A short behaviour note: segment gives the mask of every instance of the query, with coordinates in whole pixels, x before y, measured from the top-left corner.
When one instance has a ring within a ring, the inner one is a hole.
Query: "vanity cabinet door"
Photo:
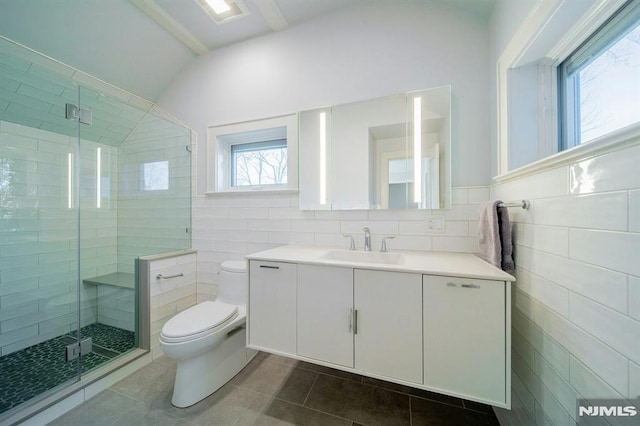
[[[506,400],[506,336],[505,325],[506,317],[505,283],[500,281],[478,280],[424,275],[423,279],[424,315],[424,384],[431,388],[496,405],[504,405]]]
[[[294,354],[296,350],[296,290],[297,264],[251,260],[249,274],[248,327],[248,345],[256,349]]]
[[[418,274],[356,269],[355,273],[354,290],[354,307],[357,313],[357,327],[355,331],[355,365],[358,370],[397,379],[418,383],[422,383],[422,276]]]
[[[354,367],[353,352],[353,269],[336,267],[307,265],[299,264],[298,270],[297,337],[297,355],[306,357],[346,367]]]

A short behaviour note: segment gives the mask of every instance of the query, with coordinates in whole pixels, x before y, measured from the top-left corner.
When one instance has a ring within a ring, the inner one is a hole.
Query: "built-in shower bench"
[[[87,284],[100,285],[106,285],[118,287],[128,288],[132,289],[135,288],[135,277],[134,273],[118,272],[108,274],[90,278],[83,279],[83,283]]]
[[[93,306],[95,317],[95,322],[133,332],[135,329],[136,302],[135,287],[135,273],[114,272],[107,274],[83,279],[84,284],[95,289]]]

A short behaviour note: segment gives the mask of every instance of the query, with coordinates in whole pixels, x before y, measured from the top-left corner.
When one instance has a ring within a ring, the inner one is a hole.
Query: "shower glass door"
[[[90,88],[80,87],[79,106],[85,117],[79,126],[80,140],[79,202],[80,212],[80,301],[81,342],[91,351],[81,357],[81,369],[83,374],[139,347],[145,347],[149,342],[140,342],[139,298],[145,298],[148,306],[150,294],[140,294],[135,275],[135,259],[142,256],[190,248],[191,207],[191,178],[190,131],[157,111],[138,108]]]
[[[133,265],[134,258],[123,255],[119,250],[119,207],[122,202],[119,198],[119,149],[146,113],[90,88],[80,87],[79,107],[85,118],[80,125],[80,157],[81,161],[80,178],[80,281],[81,341],[91,351],[81,357],[81,369],[84,374],[137,347],[136,332],[137,305],[136,300],[136,286]]]
[[[0,346],[0,422],[17,410],[21,404],[49,394],[80,379],[79,359],[67,359],[67,345],[74,342],[78,332],[79,316],[78,303],[79,165],[78,122],[65,119],[66,104],[78,104],[78,88],[73,82],[33,62],[33,55],[19,56],[17,47],[0,38]]]

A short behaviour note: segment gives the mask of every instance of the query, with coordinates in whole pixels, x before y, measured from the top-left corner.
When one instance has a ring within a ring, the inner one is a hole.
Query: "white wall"
[[[489,46],[490,100],[491,98],[490,109],[491,115],[490,120],[491,126],[490,130],[491,150],[491,175],[496,176],[498,168],[497,156],[497,75],[497,61],[507,45],[518,29],[521,24],[537,1],[535,0],[497,0],[489,24]]]
[[[488,28],[485,20],[442,6],[429,5],[421,2],[390,2],[386,4],[369,4],[326,16],[314,21],[263,37],[250,40],[200,57],[181,73],[160,98],[158,103],[197,132],[200,138],[198,194],[204,192],[205,152],[206,127],[267,117],[328,105],[363,100],[384,95],[451,84],[453,95],[453,147],[454,153],[453,186],[486,185],[491,177],[489,143],[489,112],[487,108],[489,96]]]
[[[529,199],[532,204],[529,211],[513,210],[516,275],[512,304],[512,411],[498,410],[498,417],[502,425],[544,424],[573,425],[577,420],[576,404],[578,398],[637,398],[640,393],[640,273],[637,258],[640,248],[640,182],[637,167],[640,162],[640,145],[635,145],[516,178],[492,187],[491,197],[499,199]],[[532,2],[500,1],[492,17],[492,66],[529,11]]]
[[[370,226],[376,247],[384,234],[399,236],[388,244],[391,249],[411,249],[477,252],[477,212],[479,203],[488,199],[490,178],[489,121],[488,29],[486,20],[442,6],[438,7],[420,2],[396,2],[385,4],[370,4],[322,17],[315,21],[213,52],[198,59],[179,76],[161,97],[159,104],[200,134],[197,149],[197,193],[193,201],[193,248],[198,250],[198,293],[200,300],[215,297],[220,262],[225,260],[242,258],[249,253],[284,244],[300,244],[346,246],[342,233],[353,233],[361,240],[362,227]],[[427,235],[425,219],[429,211],[393,211],[299,212],[297,195],[244,195],[204,196],[206,164],[206,130],[209,126],[274,116],[331,104],[338,104],[450,84],[453,96],[453,121],[452,125],[454,205],[450,211],[433,211],[446,217],[446,231],[439,234]]]

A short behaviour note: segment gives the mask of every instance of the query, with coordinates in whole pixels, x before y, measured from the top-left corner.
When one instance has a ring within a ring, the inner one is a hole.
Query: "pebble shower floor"
[[[77,365],[75,361],[67,363],[65,359],[65,346],[76,342],[76,332],[72,332],[4,356],[0,358],[0,414],[5,412],[40,394],[74,378],[77,374]],[[81,372],[85,373],[107,362],[111,359],[134,348],[135,344],[134,332],[98,323],[94,323],[81,329],[82,340],[91,336],[93,344],[93,351],[81,357]]]

